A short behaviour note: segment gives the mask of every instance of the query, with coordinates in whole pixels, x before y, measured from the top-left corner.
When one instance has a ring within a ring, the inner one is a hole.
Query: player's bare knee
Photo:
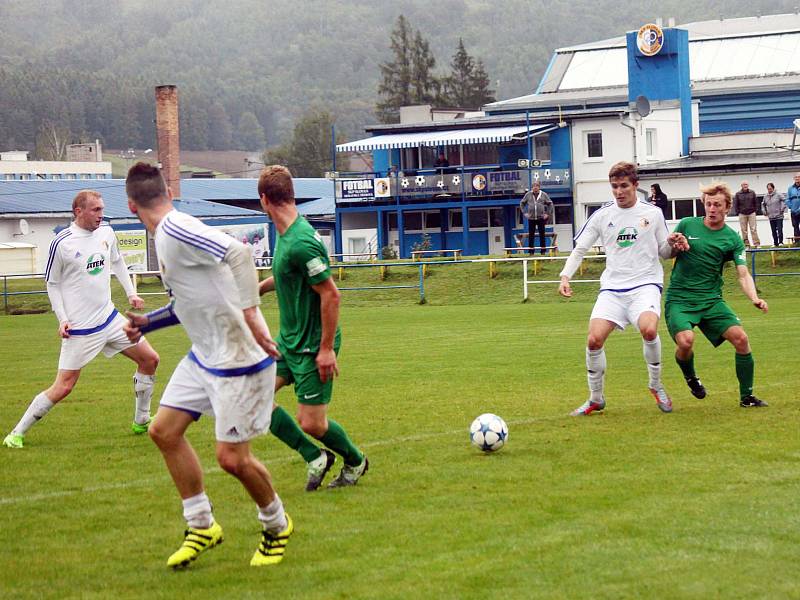
[[[603,347],[604,341],[597,336],[590,334],[587,339],[587,347],[593,351],[601,349]]]
[[[737,353],[742,354],[746,354],[750,352],[749,339],[746,333],[742,330],[735,333],[731,336],[730,340],[734,347]]]
[[[657,326],[648,326],[641,329],[640,332],[643,339],[649,342],[655,340],[658,335],[658,331]]]
[[[218,463],[223,470],[232,475],[237,477],[246,469],[248,461],[248,457],[243,457],[235,452],[224,449],[218,449],[217,454],[217,459]]]
[[[302,430],[307,434],[318,439],[324,435],[327,429],[325,422],[307,418],[300,418],[299,424]]]
[[[158,419],[154,419],[150,425],[148,431],[149,436],[156,445],[158,447],[163,450],[166,450],[177,445],[182,436],[169,428],[161,426]]]

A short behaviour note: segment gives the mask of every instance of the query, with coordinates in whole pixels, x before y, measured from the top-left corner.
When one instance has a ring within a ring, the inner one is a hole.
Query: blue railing
[[[788,247],[786,248],[767,248],[747,249],[751,259],[751,275],[755,283],[757,277],[770,277],[793,276],[800,275],[800,272],[791,272],[765,273],[757,274],[756,265],[756,256],[758,253],[793,252],[800,251],[800,247]]]

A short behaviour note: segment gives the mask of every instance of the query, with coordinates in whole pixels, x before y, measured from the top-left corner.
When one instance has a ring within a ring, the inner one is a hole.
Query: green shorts
[[[669,333],[673,339],[680,331],[691,330],[697,326],[709,341],[716,347],[723,343],[724,339],[723,335],[727,329],[733,326],[741,325],[741,321],[723,300],[721,299],[708,304],[700,305],[685,304],[678,301],[667,301],[665,307],[665,317]]]
[[[320,378],[316,363],[316,354],[301,354],[283,353],[277,361],[277,367],[276,376],[284,379],[287,385],[294,385],[296,397],[299,404],[314,405],[321,405],[330,403],[332,397],[333,377],[323,384]],[[338,357],[339,348],[337,345],[334,349]]]

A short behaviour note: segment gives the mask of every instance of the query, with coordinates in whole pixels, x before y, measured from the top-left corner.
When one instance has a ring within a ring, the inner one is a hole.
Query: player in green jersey
[[[764,407],[768,404],[753,395],[754,363],[747,334],[741,325],[740,320],[724,301],[722,295],[722,272],[724,264],[729,261],[734,262],[741,289],[755,307],[766,313],[768,309],[767,302],[759,297],[753,280],[746,266],[745,246],[739,235],[725,224],[725,218],[731,207],[732,193],[727,184],[719,182],[702,188],[705,217],[684,217],[674,230],[685,236],[689,249],[677,255],[666,296],[666,321],[670,334],[676,342],[676,360],[693,395],[698,398],[705,398],[706,391],[696,374],[694,367],[694,326],[698,327],[715,348],[727,340],[735,347],[735,367],[740,389],[740,407]]]
[[[341,425],[327,417],[327,408],[332,396],[333,380],[338,374],[337,356],[340,345],[341,334],[338,326],[340,294],[331,276],[327,250],[313,227],[297,212],[291,174],[285,167],[274,165],[265,168],[260,175],[258,189],[262,207],[269,216],[277,230],[276,243],[273,255],[273,276],[260,283],[260,294],[276,290],[280,315],[279,349],[282,355],[278,362],[276,391],[285,385],[294,384],[298,405],[298,420],[301,431],[283,408],[277,407],[273,413],[271,432],[303,455],[309,465],[308,492],[317,489],[335,460],[333,454],[310,443],[302,432],[307,433],[343,458],[344,465],[340,473],[328,486],[335,487],[355,485],[368,468],[368,459],[353,443]]]

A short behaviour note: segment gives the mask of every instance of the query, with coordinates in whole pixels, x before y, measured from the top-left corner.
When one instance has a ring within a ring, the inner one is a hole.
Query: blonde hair
[[[704,186],[700,185],[700,192],[702,193],[704,202],[706,195],[711,196],[721,194],[725,197],[726,202],[726,206],[729,210],[732,204],[732,197],[733,195],[731,190],[727,183],[720,181],[713,181],[709,184]]]
[[[74,198],[72,204],[72,210],[73,214],[76,214],[76,209],[79,208],[84,209],[87,203],[90,198],[101,198],[101,194],[94,190],[86,189],[78,192],[78,193]]]

